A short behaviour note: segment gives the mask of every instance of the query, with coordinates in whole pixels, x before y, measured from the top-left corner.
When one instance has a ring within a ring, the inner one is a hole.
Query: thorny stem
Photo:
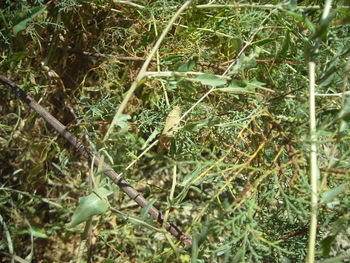
[[[101,165],[104,172],[113,182],[119,186],[122,191],[126,194],[140,206],[145,207],[150,203],[125,180],[108,165],[104,162],[101,161],[100,157],[96,155],[89,149],[76,137],[68,131],[65,126],[54,117],[25,92],[19,88],[16,84],[0,74],[0,83],[10,88],[12,92],[16,94],[21,100],[28,104],[30,108],[34,110],[39,115],[59,133],[75,148],[85,157],[97,167]],[[192,245],[192,240],[188,237],[178,228],[174,224],[166,222],[166,229],[174,236],[178,238],[186,245]],[[164,216],[159,211],[159,210],[152,205],[148,211],[149,214],[153,215],[160,224],[162,224],[164,220]]]

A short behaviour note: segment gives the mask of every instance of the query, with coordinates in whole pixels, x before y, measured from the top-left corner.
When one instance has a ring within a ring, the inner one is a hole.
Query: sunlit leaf
[[[185,125],[182,129],[185,131],[189,131],[189,132],[193,131],[197,131],[200,127],[202,127],[204,122],[202,121],[198,121],[196,122],[190,123]]]
[[[92,216],[101,214],[107,211],[109,204],[107,197],[113,193],[105,188],[101,187],[94,190],[94,192],[89,195],[85,197],[79,198],[79,204],[74,213],[71,221],[69,225],[71,227],[73,227],[81,223],[86,221],[92,217]]]
[[[31,227],[26,228],[17,232],[19,234],[23,234],[32,235],[33,237],[40,238],[48,238],[48,236],[45,232],[44,230],[40,229],[40,228],[35,226],[31,226]]]
[[[246,84],[248,90],[252,90],[252,91],[256,89],[254,88],[257,88],[265,86],[266,84],[255,79],[254,79],[252,80],[251,80],[248,82]]]
[[[288,4],[285,4],[285,7],[292,11],[295,11],[297,8],[297,0],[291,0],[286,3]]]
[[[346,184],[342,184],[337,187],[333,188],[332,189],[328,191],[323,193],[321,198],[321,202],[322,202],[326,203],[331,201],[335,198],[346,189]]]
[[[148,144],[154,140],[159,133],[160,135],[160,130],[158,129],[154,129],[154,130],[151,134],[147,139],[143,145],[141,149],[144,150],[148,145]]]
[[[179,184],[182,186],[188,186],[193,181],[200,175],[200,172],[203,168],[203,166],[197,166],[196,169],[187,175],[185,177],[181,183]]]
[[[230,40],[230,42],[232,46],[232,48],[238,52],[240,51],[238,50],[241,50],[243,44],[243,40],[239,38],[234,38]]]
[[[146,206],[142,208],[141,213],[141,217],[142,217],[144,218],[148,213],[150,209],[156,201],[157,200],[151,200],[151,202],[150,200]]]
[[[216,87],[217,86],[221,86],[226,84],[227,80],[223,78],[217,77],[216,75],[210,74],[202,74],[204,75],[200,75],[194,79],[200,82],[204,85],[212,86]]]
[[[118,119],[117,124],[118,127],[120,128],[119,133],[124,133],[128,130],[129,126],[127,120],[131,118],[129,115],[125,114],[121,114]]]

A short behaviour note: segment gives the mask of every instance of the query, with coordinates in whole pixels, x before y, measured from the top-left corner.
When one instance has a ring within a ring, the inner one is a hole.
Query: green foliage
[[[79,204],[76,209],[72,217],[72,219],[69,225],[71,228],[83,222],[88,221],[91,217],[95,215],[99,215],[104,213],[108,210],[109,206],[109,201],[108,203],[107,197],[113,193],[105,188],[101,187],[96,189],[89,195],[85,197],[79,198]]]
[[[310,211],[309,155],[310,151],[307,60],[316,62],[316,103],[318,159],[320,168],[317,249],[317,260],[332,260],[348,253],[344,247],[349,245],[349,145],[349,68],[350,40],[348,35],[350,15],[347,1],[334,1],[330,15],[321,20],[323,1],[241,1],[240,8],[231,7],[233,1],[196,2],[176,21],[147,70],[149,74],[140,82],[107,142],[102,141],[118,107],[159,35],[183,1],[66,1],[4,1],[0,5],[0,72],[19,84],[92,149],[106,160],[174,223],[193,238],[193,247],[183,248],[146,214],[150,206],[140,209],[113,184],[92,169],[87,162],[69,148],[64,140],[2,86],[0,90],[0,223],[5,237],[0,242],[0,254],[10,262],[12,255],[35,262],[62,262],[76,260],[98,262],[301,262],[305,259]],[[168,149],[161,151],[159,145],[148,148],[161,134],[167,117],[173,106],[179,106],[186,115],[170,140]],[[94,244],[79,255],[82,229],[82,222],[91,223]],[[96,184],[93,191],[91,181]]]
[[[210,74],[204,74],[195,78],[195,80],[199,81],[202,85],[206,85],[215,87],[220,86],[222,86],[226,84],[226,80],[222,78],[220,78],[214,75]]]

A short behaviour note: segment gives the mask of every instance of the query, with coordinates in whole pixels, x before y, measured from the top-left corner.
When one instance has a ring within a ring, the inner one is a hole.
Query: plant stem
[[[310,172],[311,194],[311,208],[310,227],[308,244],[308,248],[307,263],[314,263],[315,250],[316,240],[317,218],[317,205],[318,201],[317,188],[318,174],[317,157],[317,153],[316,138],[317,140],[316,131],[316,124],[315,101],[315,62],[309,62],[309,84],[310,96],[309,100],[310,122],[311,151],[310,154]]]
[[[282,5],[278,4],[277,5],[271,4],[248,4],[245,3],[241,4],[211,4],[195,5],[194,8],[199,9],[204,9],[225,8],[237,9],[242,8],[248,8],[267,9],[277,9],[275,8],[282,10],[284,9]],[[297,5],[299,6],[295,7],[299,10],[317,10],[323,7],[319,5],[301,6]],[[349,8],[349,6],[345,5],[341,5],[343,6],[339,6],[336,8]],[[169,7],[172,8],[176,8],[174,7]]]
[[[146,8],[144,6],[128,1],[118,0],[114,0],[112,1],[116,4],[123,4],[138,8],[142,9]]]
[[[138,74],[127,93],[122,102],[118,108],[116,113],[106,134],[103,140],[104,142],[109,138],[110,134],[114,128],[117,123],[119,117],[122,113],[135,90],[142,79],[144,78],[146,70],[159,47],[162,42],[176,20],[180,15],[190,4],[193,0],[187,0],[179,9],[170,20],[160,36],[155,44],[152,49],[143,65]]]
[[[316,127],[315,92],[315,77],[316,63],[314,62],[314,58],[311,58],[309,65],[309,95],[310,135],[311,142],[310,163],[310,173],[311,195],[311,206],[310,227],[308,243],[308,253],[306,261],[308,263],[315,263],[315,255],[317,222],[318,202],[318,182],[320,174],[317,162],[317,147],[316,143],[317,139],[316,131],[317,131]],[[325,0],[325,3],[321,21],[327,19],[330,13],[332,2],[332,0]]]

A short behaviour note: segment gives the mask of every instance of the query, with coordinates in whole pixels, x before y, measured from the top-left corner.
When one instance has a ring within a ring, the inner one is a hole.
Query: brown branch
[[[350,175],[350,171],[345,170],[341,169],[334,169],[324,168],[320,168],[320,169],[322,172],[331,173],[346,175]]]
[[[116,60],[121,61],[129,61],[144,62],[145,60],[144,58],[127,56],[116,56],[99,53],[88,52],[86,51],[81,51],[73,49],[68,49],[67,52],[73,54],[85,56],[87,56],[99,58],[106,58],[110,57],[110,58],[114,57]],[[154,60],[153,62],[155,62]]]
[[[280,238],[279,241],[283,241],[282,242],[292,237],[300,235],[305,234],[309,231],[309,228],[307,227],[302,229],[301,229],[297,231],[290,233],[287,234]],[[320,228],[321,226],[322,225],[317,225],[317,228]]]
[[[98,58],[107,58],[109,57],[122,62],[127,61],[139,62],[143,62],[147,59],[141,57],[123,56],[116,56],[99,53],[88,52],[86,51],[81,51],[73,49],[72,50],[71,48],[66,51],[69,53],[84,56],[86,56]],[[224,70],[227,68],[207,62],[203,61],[198,61],[197,63],[198,65],[219,70]],[[158,61],[156,60],[151,60],[152,63],[156,63]]]
[[[95,166],[99,167],[100,160],[99,156],[97,156],[89,149],[76,137],[65,129],[67,128],[41,106],[31,97],[18,87],[16,84],[9,80],[4,76],[0,75],[0,83],[8,87],[23,101],[28,104],[30,108],[34,110],[39,115],[50,125],[67,140],[68,140],[70,144],[91,162],[93,161]],[[126,181],[117,174],[110,166],[103,162],[102,167],[105,171],[104,173],[116,184],[120,187],[120,189],[132,199],[140,206],[145,207],[150,203]],[[177,227],[173,224],[168,222],[166,224],[166,229],[174,236],[178,238],[186,245],[192,245],[192,240],[188,237]],[[153,215],[160,224],[162,224],[164,218],[162,214],[152,205],[148,211],[149,214]]]

